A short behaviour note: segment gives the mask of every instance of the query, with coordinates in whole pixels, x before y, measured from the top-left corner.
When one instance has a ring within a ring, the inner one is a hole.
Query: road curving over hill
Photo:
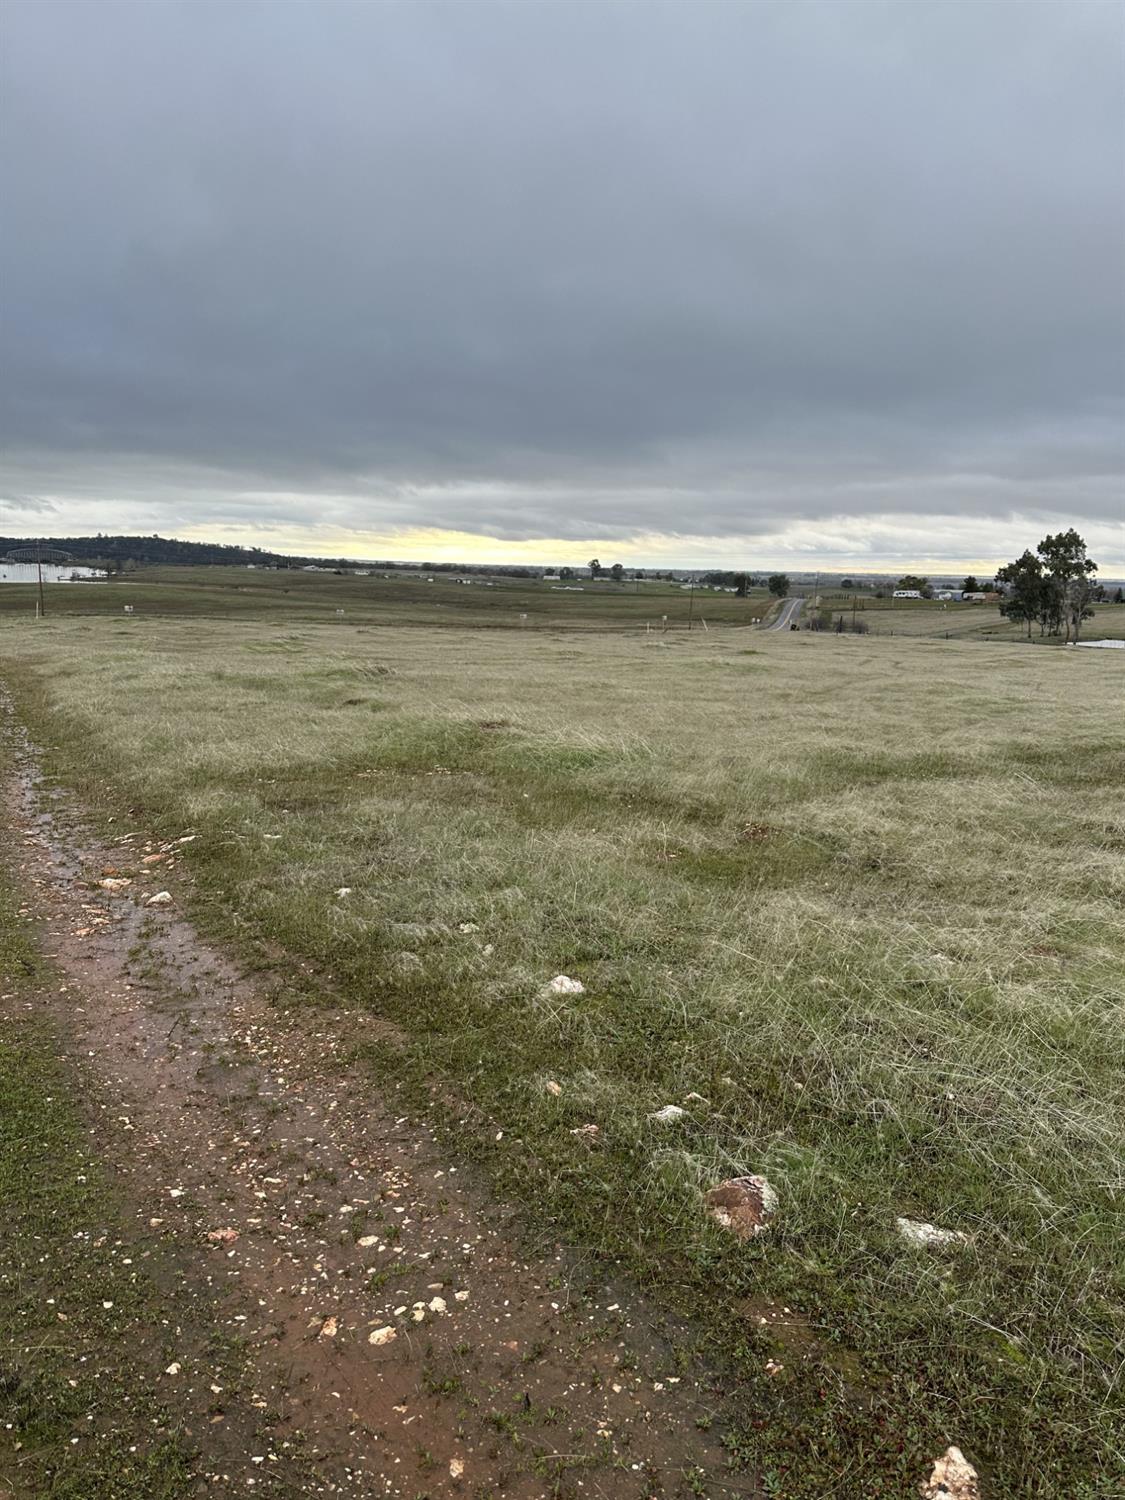
[[[787,629],[796,622],[804,602],[803,596],[782,600],[780,611],[776,619],[765,628],[770,631],[778,631]]]

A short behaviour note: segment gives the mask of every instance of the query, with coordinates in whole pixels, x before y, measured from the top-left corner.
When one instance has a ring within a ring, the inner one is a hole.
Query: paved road
[[[788,629],[796,620],[804,602],[803,596],[784,600],[776,620],[765,628],[770,631],[774,631]]]

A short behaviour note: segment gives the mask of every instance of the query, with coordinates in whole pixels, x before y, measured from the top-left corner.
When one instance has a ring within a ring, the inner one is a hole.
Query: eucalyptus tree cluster
[[[1002,614],[1025,625],[1030,638],[1033,623],[1038,622],[1041,636],[1064,634],[1067,641],[1078,642],[1082,622],[1094,615],[1092,604],[1098,592],[1093,576],[1098,564],[1088,557],[1086,543],[1073,527],[1066,531],[1045,537],[1033,553],[1029,548],[1017,559],[997,571],[997,579],[1008,591],[1000,606]]]

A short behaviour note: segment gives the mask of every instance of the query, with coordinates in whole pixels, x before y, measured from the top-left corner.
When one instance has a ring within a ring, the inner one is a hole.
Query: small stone
[[[446,1312],[447,1306],[445,1299],[439,1296],[435,1296],[428,1304],[429,1310],[436,1314],[442,1314]]]
[[[378,1236],[374,1234],[368,1234],[361,1237],[357,1242],[360,1247],[364,1248],[368,1248],[378,1243]]]
[[[968,1462],[959,1448],[951,1445],[942,1456],[934,1462],[932,1473],[928,1481],[923,1483],[920,1490],[923,1500],[981,1500],[978,1476],[975,1470]]]
[[[449,1472],[451,1479],[456,1480],[460,1479],[464,1472],[464,1465],[463,1461],[455,1457],[450,1460],[449,1465]]]
[[[458,931],[463,934],[472,934],[476,933],[480,930],[478,924],[467,921],[459,924]]]
[[[226,1227],[208,1231],[207,1240],[214,1243],[229,1244],[235,1242],[240,1238],[240,1232],[232,1227]]]
[[[165,906],[171,904],[173,900],[171,893],[167,891],[161,891],[151,896],[145,903],[146,906]]]
[[[181,1370],[181,1365],[179,1361],[174,1361],[165,1369],[165,1374],[173,1377],[178,1375]]]
[[[397,1332],[392,1326],[387,1325],[375,1329],[368,1335],[368,1343],[375,1346],[382,1346],[388,1344],[397,1338]]]
[[[559,1097],[562,1093],[562,1087],[556,1080],[549,1080],[544,1085],[545,1091],[555,1097]]]
[[[352,888],[344,886],[337,889],[335,893],[337,898],[345,898],[352,893]]]
[[[708,1191],[705,1201],[708,1211],[715,1222],[741,1239],[750,1240],[765,1231],[777,1210],[778,1202],[776,1192],[764,1177],[754,1174],[727,1180]]]
[[[683,1108],[674,1104],[667,1104],[648,1116],[648,1120],[664,1124],[673,1123],[683,1118],[686,1112]]]
[[[901,1237],[908,1243],[916,1247],[938,1249],[967,1243],[967,1236],[961,1231],[944,1229],[926,1222],[899,1217],[896,1220],[896,1227]]]
[[[582,982],[571,978],[565,975],[557,975],[545,985],[546,992],[556,995],[580,995],[585,993],[585,987]]]
[[[334,1316],[329,1316],[324,1319],[319,1331],[319,1337],[328,1338],[333,1338],[337,1335],[338,1329],[338,1319]]]

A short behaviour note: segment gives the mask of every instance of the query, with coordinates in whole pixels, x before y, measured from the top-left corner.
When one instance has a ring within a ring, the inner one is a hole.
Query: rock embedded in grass
[[[654,1122],[665,1124],[675,1123],[686,1115],[686,1110],[674,1104],[667,1104],[649,1115],[648,1119]]]
[[[944,1229],[929,1223],[902,1217],[896,1217],[896,1228],[899,1234],[907,1243],[920,1248],[939,1249],[967,1243],[967,1235],[960,1231]]]
[[[968,1462],[958,1447],[950,1446],[942,1456],[934,1462],[932,1474],[919,1490],[924,1500],[982,1500],[977,1472]]]
[[[580,995],[585,993],[585,987],[583,983],[568,976],[560,974],[551,979],[545,987],[547,993],[557,995]]]
[[[778,1208],[778,1198],[775,1190],[765,1178],[755,1173],[726,1180],[713,1188],[706,1194],[705,1201],[708,1212],[715,1222],[742,1240],[753,1239],[767,1229]]]

